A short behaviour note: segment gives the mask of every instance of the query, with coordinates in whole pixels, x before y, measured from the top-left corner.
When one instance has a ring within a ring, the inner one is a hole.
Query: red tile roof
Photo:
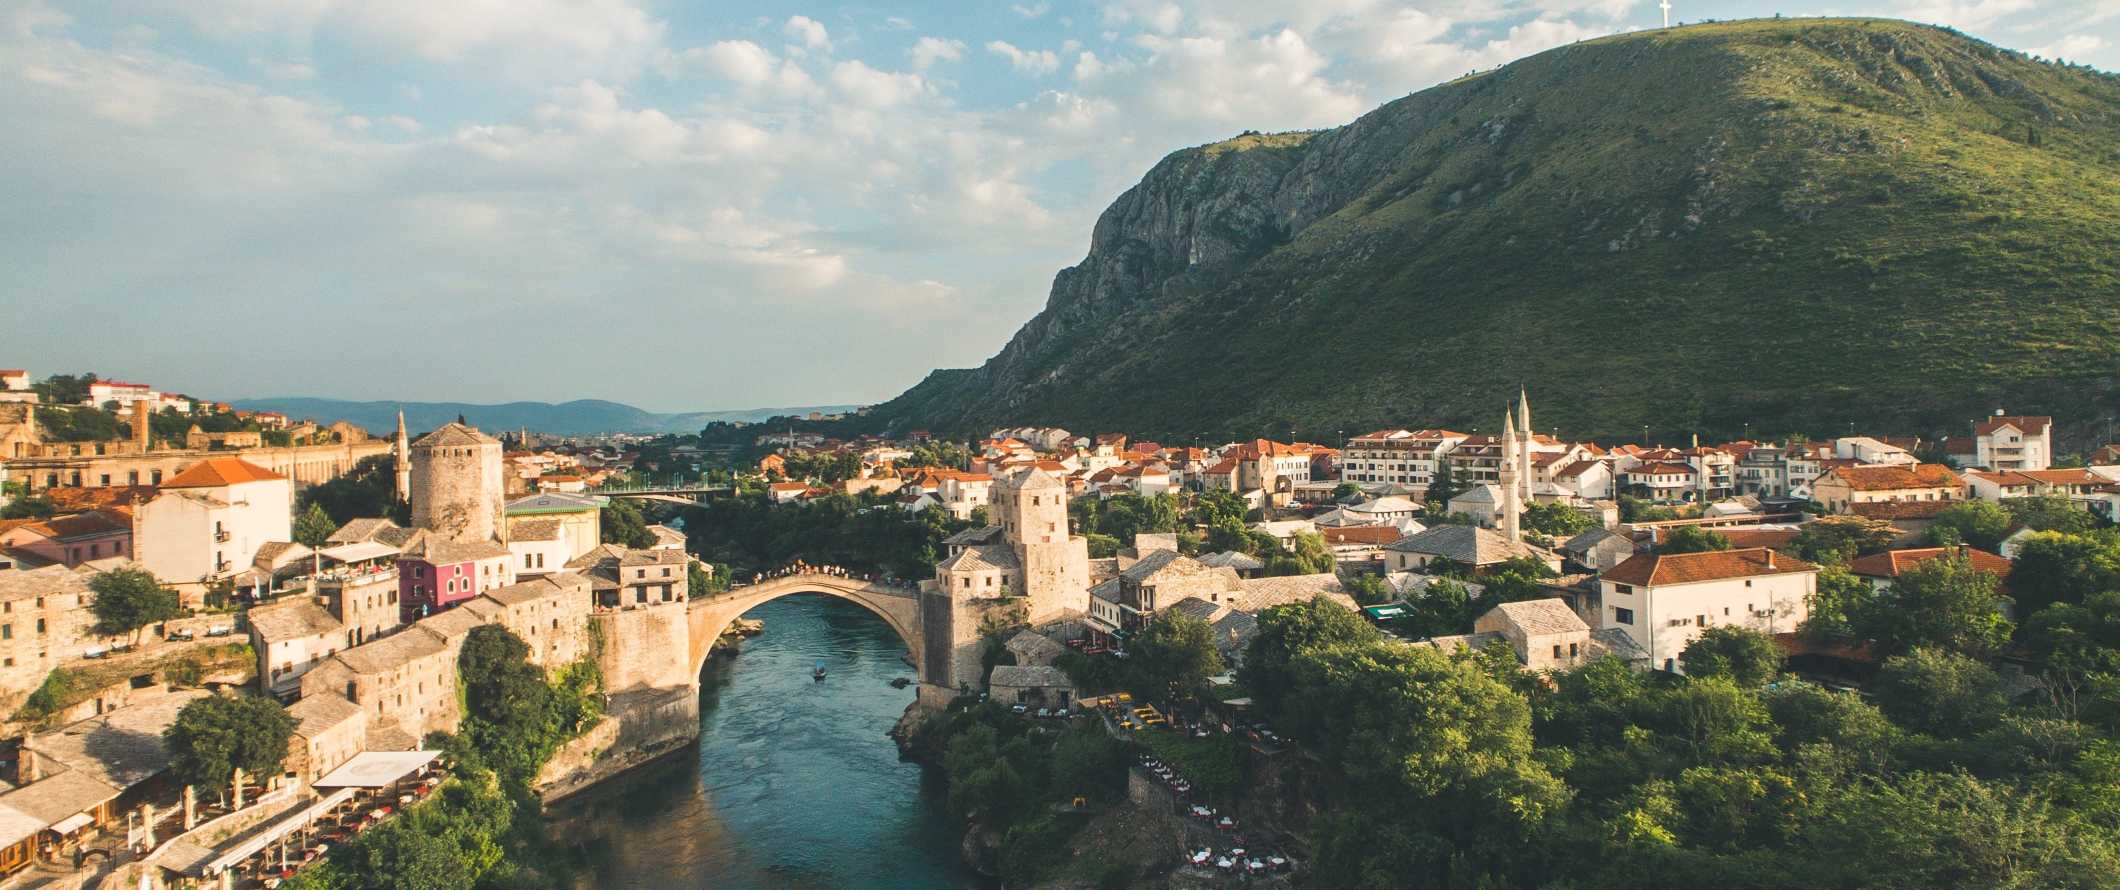
[[[1817,567],[1805,561],[1777,553],[1770,548],[1756,548],[1676,554],[1638,553],[1602,575],[1604,580],[1639,586],[1651,586],[1692,583],[1749,577],[1813,572]]]
[[[2026,416],[1996,415],[1976,425],[1975,432],[1979,435],[1987,435],[2005,426],[2013,426],[2026,434],[2039,435],[2053,422],[2050,416]]]
[[[1968,547],[1962,548],[1932,547],[1894,550],[1857,557],[1849,562],[1848,567],[1853,574],[1875,577],[1896,577],[1929,560],[1963,551],[1974,569],[1992,573],[2006,580],[2012,567],[2011,561],[1999,555]]]
[[[1327,543],[1339,543],[1380,545],[1389,544],[1399,539],[1403,536],[1396,527],[1387,525],[1369,526],[1325,527],[1317,530]]]
[[[1946,467],[1939,464],[1920,464],[1916,465],[1874,465],[1833,467],[1827,474],[1837,479],[1855,491],[1881,491],[1946,487],[1956,487],[1962,484],[1960,478]]]
[[[163,488],[203,488],[220,487],[259,481],[280,480],[286,477],[238,458],[226,457],[205,458],[161,484]]]
[[[1890,501],[1850,504],[1850,512],[1866,518],[1882,520],[1921,519],[1932,519],[1945,510],[1960,503],[1959,501],[1934,500],[1930,501]]]

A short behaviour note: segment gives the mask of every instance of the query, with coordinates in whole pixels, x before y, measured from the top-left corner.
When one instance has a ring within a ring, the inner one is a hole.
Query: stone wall
[[[691,685],[669,689],[644,689],[612,696],[608,703],[606,716],[587,732],[560,748],[541,770],[536,783],[544,803],[552,803],[696,742],[699,730],[698,689]]]
[[[503,517],[504,502],[501,474],[501,449],[498,443],[491,442],[475,445],[414,446],[411,469],[411,506],[413,527],[428,529],[457,540],[480,541],[496,538],[504,534]]]
[[[691,674],[692,664],[687,655],[691,643],[687,611],[683,602],[627,610],[602,612],[590,616],[591,632],[600,639],[599,660],[607,689],[621,692],[643,687],[667,688],[694,684],[697,678]]]

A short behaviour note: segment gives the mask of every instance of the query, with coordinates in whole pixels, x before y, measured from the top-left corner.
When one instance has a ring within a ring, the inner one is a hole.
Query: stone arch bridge
[[[948,686],[949,667],[945,665],[933,665],[939,671],[931,676],[921,611],[921,594],[915,589],[834,574],[804,572],[780,576],[705,597],[694,597],[688,605],[690,660],[695,678],[702,669],[714,643],[740,615],[759,605],[788,595],[821,594],[857,603],[884,620],[900,636],[912,658],[925,695],[930,685]]]

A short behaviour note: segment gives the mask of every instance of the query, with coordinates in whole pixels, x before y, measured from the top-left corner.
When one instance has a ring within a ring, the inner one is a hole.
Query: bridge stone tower
[[[411,444],[410,488],[412,525],[458,541],[486,541],[500,539],[504,533],[503,512],[502,444],[460,420],[438,428]]]
[[[980,652],[984,630],[1026,623],[1036,625],[1083,614],[1088,608],[1088,563],[1086,539],[1069,533],[1066,484],[1050,474],[1035,468],[996,482],[992,526],[966,531],[949,539],[950,554],[937,565],[934,582],[924,586],[919,608],[923,651],[923,702],[931,692],[977,688],[984,683]]]
[[[1086,539],[1070,534],[1066,484],[1045,471],[1033,468],[1000,487],[997,499],[1005,539],[1015,552],[1021,567],[1019,592],[1027,598],[1027,620],[1036,625],[1071,611],[1079,614],[1087,611],[1088,563]]]

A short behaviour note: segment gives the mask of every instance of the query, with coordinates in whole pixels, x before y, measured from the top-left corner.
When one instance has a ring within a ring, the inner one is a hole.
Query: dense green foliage
[[[143,570],[127,568],[97,574],[88,584],[93,595],[88,607],[97,620],[93,631],[106,636],[133,634],[150,625],[182,616],[183,608],[178,593],[161,586],[150,573]]]
[[[1027,885],[1038,877],[1069,868],[1066,845],[1087,818],[1079,814],[1055,812],[1055,806],[1079,796],[1098,803],[1109,803],[1124,795],[1128,747],[1089,722],[1077,721],[1058,728],[1015,717],[999,704],[968,704],[930,716],[910,738],[914,751],[926,762],[939,764],[948,785],[948,805],[952,813],[1001,839],[997,871],[1010,886]]]
[[[397,501],[395,495],[395,474],[393,458],[389,455],[377,455],[362,459],[346,474],[325,482],[303,488],[300,493],[300,504],[321,506],[333,521],[342,524],[355,518],[374,517],[387,517],[402,524],[409,523],[409,505]]]
[[[648,523],[639,504],[632,500],[624,498],[610,498],[600,514],[600,537],[603,542],[635,549],[647,549],[655,543],[655,536],[647,529]]]
[[[754,573],[774,569],[799,559],[813,565],[836,565],[857,571],[887,573],[902,578],[930,578],[942,552],[941,539],[970,525],[935,509],[908,514],[887,497],[835,495],[784,505],[769,504],[764,498],[744,496],[720,499],[683,511],[694,555],[732,571],[736,580],[748,581]]]
[[[1697,678],[1724,677],[1743,688],[1756,689],[1775,679],[1780,673],[1785,657],[1772,640],[1760,632],[1736,625],[1721,625],[1706,629],[1682,651],[1681,660],[1688,675]]]
[[[594,723],[601,715],[601,680],[593,660],[566,666],[549,684],[543,670],[528,661],[529,645],[500,625],[482,625],[468,633],[458,658],[465,712],[458,734],[479,759],[509,783],[527,785],[560,744]]]
[[[304,870],[282,887],[292,890],[557,890],[576,885],[569,879],[580,865],[568,847],[553,844],[545,834],[537,798],[529,785],[553,749],[600,718],[602,682],[593,660],[569,665],[548,682],[542,670],[527,662],[528,646],[504,628],[486,624],[467,635],[458,663],[464,718],[456,736],[435,739],[455,764],[454,775],[431,797],[332,851],[328,860]]]
[[[42,405],[36,411],[40,434],[46,441],[61,442],[95,442],[130,438],[129,426],[114,413],[102,407]]]
[[[1305,739],[1327,776],[1310,829],[1320,885],[1353,888],[1410,886],[1620,888],[1651,886],[1807,887],[2106,887],[2120,868],[2120,744],[2041,697],[2010,703],[1995,672],[1978,658],[1919,648],[1889,660],[1873,685],[1875,703],[1801,682],[1762,685],[1779,661],[1757,634],[1714,633],[1685,654],[1692,676],[1642,674],[1607,658],[1531,683],[1510,658],[1454,657],[1380,640],[1359,619],[1327,602],[1268,610],[1239,677],[1283,733]],[[2120,659],[2094,657],[2092,640],[2120,640],[2120,597],[2057,621],[2048,634],[2057,671],[2077,670],[2084,690],[2111,679]]]
[[[260,697],[210,695],[188,703],[162,735],[169,753],[171,774],[179,783],[227,792],[237,770],[254,779],[264,780],[279,775],[298,721],[275,700]]]
[[[1962,432],[1964,420],[2002,403],[2031,412],[2086,417],[2110,401],[2120,347],[2120,265],[2110,237],[2120,221],[2120,78],[2090,68],[2043,63],[1943,29],[1878,19],[1798,19],[1703,24],[1581,41],[1410,95],[1335,131],[1237,139],[1173,153],[1105,213],[1087,259],[1057,276],[1047,308],[982,368],[939,372],[865,418],[876,425],[973,430],[1007,421],[1181,436],[1288,430],[1321,441],[1335,429],[1422,422],[1464,428],[1488,423],[1524,380],[1564,381],[1539,416],[1578,435],[1643,435],[1823,432],[1852,418],[1905,431]],[[1804,347],[1802,361],[1772,349],[1721,348],[1732,331],[1769,330]],[[1538,349],[1495,349],[1499,332]]]
[[[1729,550],[1733,546],[1728,538],[1717,532],[1696,526],[1681,526],[1671,530],[1662,542],[1656,546],[1656,552],[1670,554]]]

